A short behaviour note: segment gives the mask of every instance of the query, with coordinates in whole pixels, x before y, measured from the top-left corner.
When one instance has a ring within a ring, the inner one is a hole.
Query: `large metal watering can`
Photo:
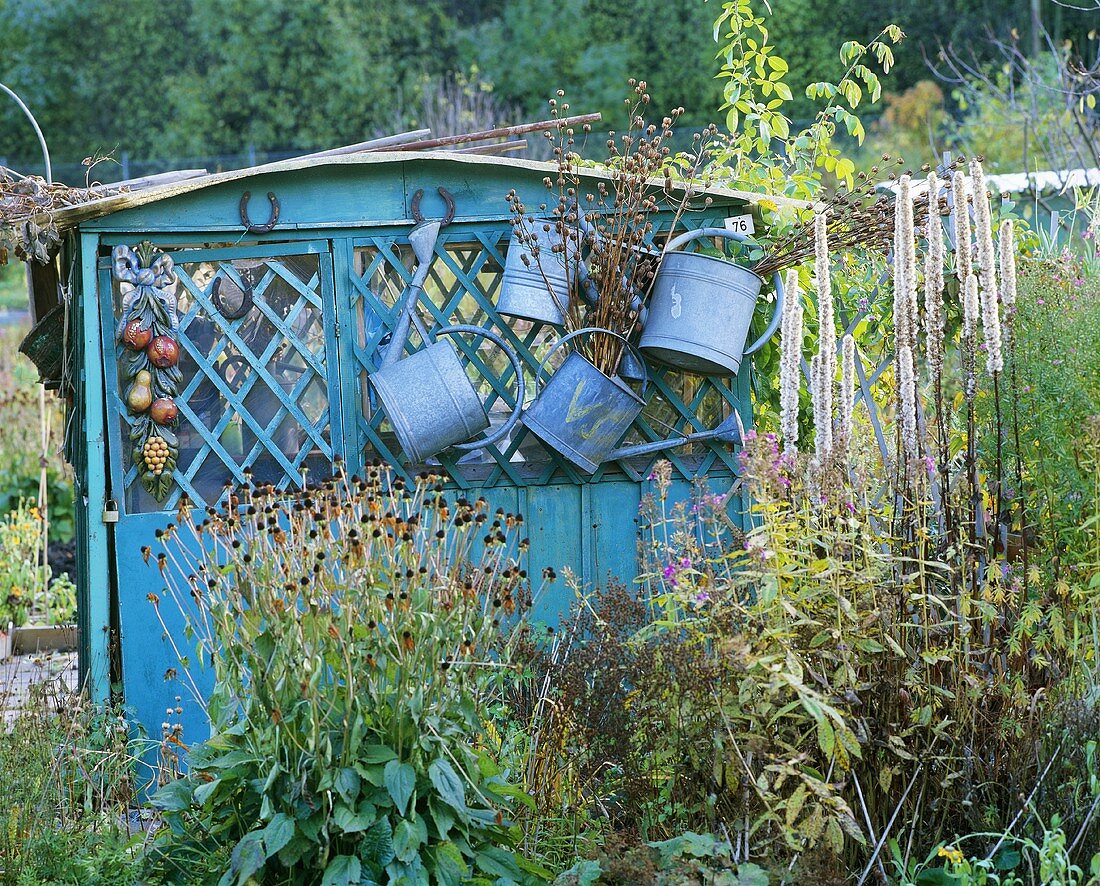
[[[780,322],[784,296],[781,274],[774,273],[776,299],[773,317],[760,337],[749,346],[745,345],[763,280],[749,269],[719,257],[675,251],[692,241],[704,237],[720,237],[743,242],[747,239],[744,235],[721,228],[702,228],[677,236],[666,245],[653,285],[638,346],[646,356],[687,372],[716,376],[737,375],[744,357],[760,349],[774,334]]]
[[[442,187],[438,191],[448,204],[448,215],[445,219],[425,222],[419,215],[419,191],[413,202],[414,217],[418,222],[409,235],[409,242],[419,263],[401,303],[397,322],[380,368],[370,375],[369,379],[381,402],[403,451],[412,462],[420,463],[449,447],[466,451],[487,446],[505,437],[519,420],[525,393],[523,371],[518,357],[498,334],[477,326],[463,325],[446,326],[430,333],[419,319],[417,304],[427,278],[439,233],[453,216],[454,204],[450,194]],[[491,434],[474,442],[471,438],[490,427],[490,419],[452,343],[435,340],[435,335],[467,333],[483,337],[500,347],[508,357],[517,380],[516,405],[506,421]],[[410,355],[402,357],[412,324],[416,326],[425,347]]]
[[[535,375],[535,399],[523,414],[523,425],[542,441],[584,472],[592,475],[606,459],[643,409],[648,381],[643,368],[642,389],[639,395],[619,377],[608,377],[578,351],[572,350],[539,393],[538,386],[552,353],[569,341],[582,335],[599,334],[610,335],[622,341],[628,350],[633,348],[625,337],[612,331],[596,327],[585,327],[560,338],[547,353]]]

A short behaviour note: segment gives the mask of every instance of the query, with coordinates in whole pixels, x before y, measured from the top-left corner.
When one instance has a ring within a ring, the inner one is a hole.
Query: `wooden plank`
[[[560,623],[561,617],[567,613],[573,598],[573,591],[567,586],[564,570],[569,569],[578,576],[582,576],[582,531],[579,519],[581,495],[579,486],[570,484],[524,487],[526,500],[522,510],[530,542],[529,559],[529,573],[535,588],[541,583],[543,570],[549,567],[556,573],[557,579],[548,587],[544,596],[533,612],[533,617],[553,625]]]

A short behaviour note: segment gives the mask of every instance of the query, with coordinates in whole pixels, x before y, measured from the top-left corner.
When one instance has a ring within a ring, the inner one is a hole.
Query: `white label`
[[[724,226],[726,230],[747,236],[752,236],[755,232],[753,218],[751,214],[738,215],[740,216],[727,217],[724,222]]]

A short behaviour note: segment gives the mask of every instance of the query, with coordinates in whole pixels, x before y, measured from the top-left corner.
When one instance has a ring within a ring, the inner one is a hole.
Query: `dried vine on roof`
[[[20,260],[46,264],[55,253],[61,238],[53,219],[53,214],[66,208],[117,193],[126,189],[100,186],[85,188],[72,187],[61,183],[50,183],[38,176],[20,176],[0,168],[0,265],[5,264],[11,251]]]

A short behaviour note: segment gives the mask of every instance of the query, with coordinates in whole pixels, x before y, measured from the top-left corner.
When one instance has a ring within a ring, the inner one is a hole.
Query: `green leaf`
[[[374,744],[365,746],[359,756],[362,762],[367,764],[384,763],[397,758],[396,754],[389,746],[378,744]]]
[[[383,868],[393,860],[394,855],[391,824],[387,818],[382,818],[365,832],[360,845],[360,855],[373,864]]]
[[[418,817],[417,824],[410,820],[404,819],[397,823],[393,835],[393,847],[395,855],[399,860],[407,863],[412,861],[418,854],[419,846],[426,841],[426,830],[423,820]]]
[[[459,886],[469,878],[469,869],[465,862],[462,853],[454,843],[448,841],[434,848],[432,852],[435,868],[435,878],[441,886]]]
[[[384,768],[384,784],[400,815],[404,814],[415,785],[415,772],[412,766],[392,759]]]
[[[221,784],[221,779],[216,778],[211,781],[203,783],[196,787],[193,794],[194,800],[197,804],[202,805],[208,800]]]
[[[517,881],[522,880],[522,872],[516,862],[514,855],[507,850],[497,847],[489,847],[476,853],[475,860],[477,867],[485,873],[492,876],[508,878]]]
[[[377,819],[377,811],[372,804],[365,802],[360,804],[357,809],[353,809],[343,803],[337,803],[334,808],[333,821],[344,833],[356,833],[364,831],[373,826]]]
[[[193,788],[189,779],[181,778],[166,785],[153,796],[152,803],[154,807],[167,812],[183,811],[191,806],[193,798]]]
[[[354,803],[358,796],[360,791],[360,776],[355,770],[349,767],[346,767],[339,770],[335,777],[334,787],[341,797],[349,803]]]
[[[757,865],[749,862],[744,862],[737,866],[737,886],[769,886],[770,879],[766,871]]]
[[[237,884],[244,884],[263,867],[266,860],[261,831],[247,833],[237,844],[232,851],[230,872],[235,875]]]
[[[321,882],[321,886],[359,886],[361,875],[361,863],[357,857],[345,855],[340,855],[332,859],[326,867]]]
[[[463,782],[449,762],[442,757],[432,762],[429,767],[429,778],[443,800],[461,813],[467,810]]]
[[[286,846],[293,836],[295,831],[295,823],[293,819],[284,813],[278,812],[262,831],[264,849],[266,857],[270,858]]]

